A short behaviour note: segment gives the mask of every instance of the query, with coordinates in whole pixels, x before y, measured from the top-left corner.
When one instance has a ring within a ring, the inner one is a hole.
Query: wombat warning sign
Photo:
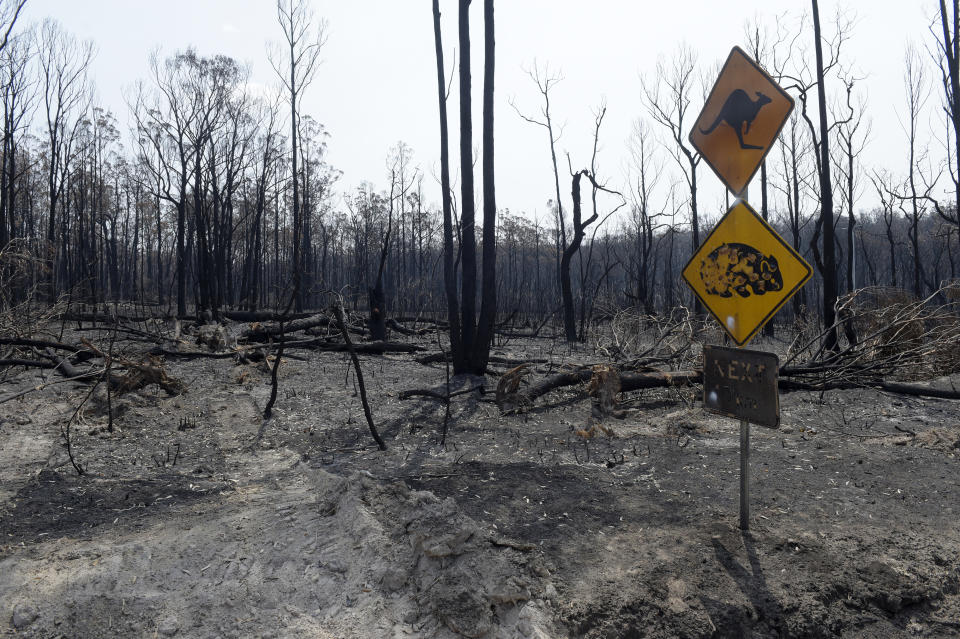
[[[739,347],[746,344],[756,333],[811,276],[812,270],[799,254],[782,238],[744,201],[739,201],[720,221],[684,268],[682,277]]]

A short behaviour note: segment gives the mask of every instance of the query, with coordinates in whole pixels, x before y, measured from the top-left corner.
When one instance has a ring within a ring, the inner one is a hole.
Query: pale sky
[[[589,166],[594,110],[603,98],[609,108],[601,132],[600,177],[622,189],[627,144],[634,119],[645,114],[640,77],[652,77],[659,56],[669,57],[682,44],[689,44],[698,54],[698,68],[712,75],[734,45],[745,47],[744,24],[757,17],[772,26],[782,14],[791,25],[810,3],[793,1],[693,0],[672,2],[536,0],[499,0],[496,5],[496,162],[498,207],[545,217],[554,189],[545,129],[523,122],[507,102],[512,98],[525,113],[539,114],[540,95],[524,70],[537,61],[561,72],[565,78],[551,94],[554,122],[566,125],[557,146],[561,164],[561,192],[570,200],[565,154],[569,151],[575,169]],[[304,111],[325,125],[330,135],[328,161],[344,173],[338,189],[344,193],[366,179],[383,189],[388,188],[387,153],[400,139],[409,145],[424,174],[428,201],[439,202],[436,73],[430,0],[313,0],[314,14],[327,19],[329,37],[316,78],[304,99]],[[148,54],[157,46],[165,56],[193,44],[201,55],[225,54],[252,64],[252,81],[265,86],[277,82],[265,55],[265,43],[282,38],[273,1],[260,0],[28,0],[23,24],[52,15],[79,38],[94,40],[98,51],[92,68],[100,102],[115,112],[122,126],[130,122],[123,96],[137,79],[148,79]],[[902,174],[905,170],[905,135],[897,115],[904,112],[903,58],[908,40],[924,47],[932,42],[927,26],[936,9],[936,0],[851,0],[839,5],[857,18],[844,57],[860,77],[874,131],[863,161],[870,168],[883,166]],[[475,0],[472,7],[475,174],[480,189],[480,112],[482,84],[482,1]],[[943,130],[936,70],[924,54],[933,90],[922,127],[934,153],[939,155]],[[710,220],[721,216],[725,205],[722,187],[705,163],[700,164],[701,210]],[[456,1],[442,0],[445,60],[451,73],[456,47]],[[451,129],[451,171],[458,172],[456,81],[448,107]],[[827,30],[839,3],[820,0],[821,20]],[[698,94],[691,109],[690,126],[703,104]],[[876,199],[864,188],[865,207]],[[801,42],[812,43],[812,33],[800,34]],[[664,157],[664,169],[674,171],[670,160]]]

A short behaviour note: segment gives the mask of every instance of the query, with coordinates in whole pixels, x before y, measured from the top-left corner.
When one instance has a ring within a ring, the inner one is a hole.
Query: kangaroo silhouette
[[[737,136],[741,149],[763,149],[764,147],[744,143],[743,134],[749,133],[750,127],[762,107],[772,101],[769,97],[758,91],[756,100],[752,100],[743,89],[735,89],[727,98],[716,119],[708,129],[699,129],[703,135],[711,134],[723,121],[732,127]]]

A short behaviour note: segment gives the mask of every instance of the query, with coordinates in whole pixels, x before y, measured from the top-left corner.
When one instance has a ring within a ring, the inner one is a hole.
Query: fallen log
[[[47,348],[57,350],[78,351],[83,349],[77,346],[56,341],[46,340],[40,340],[24,338],[4,337],[0,337],[0,345],[6,345],[26,347],[32,347],[44,349]]]
[[[960,399],[960,389],[949,389],[937,388],[924,384],[887,381],[880,380],[870,383],[858,383],[838,380],[819,383],[781,377],[778,381],[779,391],[805,391],[846,390],[860,388],[872,388],[889,392],[914,396],[947,399]],[[653,388],[684,386],[702,382],[702,370],[695,370],[670,372],[662,371],[635,373],[621,373],[621,392]],[[586,383],[591,379],[594,371],[590,368],[580,368],[547,377],[533,384],[524,392],[520,393],[521,397],[530,402],[556,389]]]
[[[258,361],[263,359],[263,350],[274,346],[271,344],[266,344],[246,349],[242,349],[218,352],[200,351],[171,351],[157,347],[148,351],[149,355],[190,360],[193,359],[226,359],[239,358],[242,362],[245,358],[248,361]],[[307,361],[306,358],[285,354],[284,357],[301,361]],[[290,347],[289,342],[284,347]],[[254,356],[259,353],[259,357]]]
[[[652,388],[683,386],[702,382],[702,371],[698,370],[691,371],[628,373],[620,373],[621,392]],[[586,383],[593,377],[594,371],[589,367],[552,375],[532,385],[525,392],[519,393],[523,398],[530,402],[553,390],[564,387]]]
[[[205,351],[174,351],[156,347],[149,350],[148,354],[155,356],[162,356],[166,358],[193,359],[199,359],[203,358],[212,359],[230,359],[237,355],[238,351],[211,352]]]
[[[89,327],[75,328],[75,332],[100,331],[105,330],[121,332],[144,338],[148,341],[159,343],[168,338],[162,336],[154,333],[150,333],[139,329],[115,324],[109,327]]]
[[[431,324],[445,330],[448,328],[448,324],[446,320],[429,318],[430,317],[410,316],[398,316],[393,318],[395,321],[405,323],[418,323]]]
[[[280,342],[271,342],[241,349],[219,352],[193,351],[173,351],[157,347],[148,351],[152,355],[184,359],[208,358],[213,359],[228,359],[237,356],[244,356],[254,352],[269,349],[279,348]],[[422,351],[423,347],[411,344],[386,341],[388,342],[372,342],[353,344],[355,352],[363,354],[381,354],[389,352],[411,353]],[[300,348],[332,352],[340,352],[347,351],[348,347],[343,343],[332,343],[322,338],[316,339],[287,341],[283,342],[283,349]]]
[[[11,367],[20,366],[36,368],[53,368],[57,366],[54,362],[38,360],[33,360],[18,358],[5,358],[0,360],[0,366],[5,367]]]
[[[824,382],[815,382],[785,378],[781,377],[778,382],[779,391],[798,391],[802,390],[818,392],[828,390],[847,390],[869,388],[904,395],[956,400],[960,399],[960,389],[949,389],[935,388],[925,384],[887,381],[880,380],[862,383],[840,380],[832,380]]]
[[[305,335],[320,336],[330,339],[335,333],[329,330],[323,331],[322,327],[312,327],[314,328],[309,328],[303,331]],[[349,333],[363,337],[367,335],[368,333],[367,329],[363,326],[355,325],[347,325],[347,329]]]
[[[293,321],[307,318],[317,315],[314,313],[291,313],[285,318],[282,313],[270,311],[244,311],[236,310],[234,311],[220,311],[219,316],[233,321],[250,322],[279,321],[282,319]]]
[[[265,341],[270,338],[281,334],[296,332],[319,326],[326,326],[331,324],[331,319],[325,315],[319,314],[304,318],[285,322],[276,324],[260,325],[245,330],[237,337],[241,340],[256,341]]]
[[[523,364],[544,364],[550,361],[542,358],[522,359],[508,358],[491,355],[488,359],[488,363],[494,363],[509,366],[517,366]],[[446,361],[452,361],[452,355],[447,352],[442,353],[434,353],[416,358],[416,362],[425,365],[435,363],[440,363]]]
[[[325,315],[319,314],[283,323],[282,331],[279,323],[262,325],[250,328],[240,333],[238,339],[242,341],[266,341],[276,336],[298,332],[313,328],[335,325],[335,321]],[[348,325],[348,330],[353,333],[365,334],[365,330]]]
[[[553,340],[561,337],[554,333],[541,335],[538,328],[537,330],[525,331],[506,331],[496,330],[495,334],[502,337],[513,338],[547,339]]]
[[[139,323],[145,322],[157,319],[165,319],[168,317],[163,314],[157,316],[135,315],[107,313],[85,312],[65,312],[58,318],[66,321],[89,322],[110,324],[114,324],[120,321]],[[192,319],[188,317],[186,319]]]
[[[64,377],[76,379],[85,379],[89,377],[99,375],[99,373],[83,372],[77,369],[68,359],[56,356],[51,348],[45,348],[43,356],[54,364],[53,369]]]
[[[890,382],[881,382],[878,387],[884,391],[914,396],[922,396],[946,399],[960,399],[960,389],[939,389],[924,385],[912,383]]]
[[[423,347],[407,343],[386,341],[379,341],[354,344],[351,346],[356,353],[371,354],[381,354],[390,352],[410,353],[424,351]],[[339,343],[333,343],[322,342],[310,347],[323,351],[337,352],[348,351],[349,347],[345,344]],[[306,346],[306,344],[288,343],[286,347]]]

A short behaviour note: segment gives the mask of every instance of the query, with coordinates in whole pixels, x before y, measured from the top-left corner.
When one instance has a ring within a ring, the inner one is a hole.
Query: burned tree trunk
[[[372,338],[379,341],[386,340],[385,297],[383,279],[384,270],[389,250],[393,219],[394,177],[391,175],[391,189],[387,228],[384,237],[375,285],[368,289],[370,314],[368,323]]]
[[[835,325],[835,307],[837,299],[837,269],[835,251],[835,241],[832,188],[830,171],[831,161],[829,150],[829,131],[825,93],[824,67],[818,5],[817,0],[812,0],[812,9],[814,28],[819,109],[820,145],[821,160],[819,170],[819,179],[821,202],[820,228],[823,234],[823,267],[821,273],[823,280],[823,325],[829,327],[835,327],[825,335],[824,347],[828,350],[835,350],[838,345],[838,335]]]
[[[568,342],[573,342],[577,340],[575,315],[570,272],[570,262],[579,249],[584,236],[584,229],[597,218],[596,213],[584,223],[582,219],[581,196],[580,182],[583,175],[589,173],[586,169],[574,174],[572,179],[573,221],[574,232],[569,245],[564,248],[560,263],[560,271],[565,337]]]
[[[455,369],[463,368],[463,354],[454,255],[452,209],[450,183],[448,140],[448,129],[442,41],[441,37],[439,0],[433,0],[434,31],[437,66],[437,72],[441,153],[440,158],[443,222],[443,256],[444,288],[446,296],[451,352],[462,361],[455,363]]]
[[[482,127],[483,155],[482,168],[483,210],[481,296],[481,305],[475,340],[470,358],[472,372],[479,374],[486,370],[493,334],[497,303],[496,268],[496,212],[494,162],[494,86],[495,52],[493,0],[484,0],[484,73]]]
[[[471,59],[469,10],[470,0],[459,0],[459,39],[460,47],[459,80],[461,192],[460,206],[461,214],[461,324],[463,352],[454,355],[454,367],[456,373],[468,372],[470,368],[470,354],[473,350],[476,327],[476,284],[477,264],[476,247],[472,134]]]

